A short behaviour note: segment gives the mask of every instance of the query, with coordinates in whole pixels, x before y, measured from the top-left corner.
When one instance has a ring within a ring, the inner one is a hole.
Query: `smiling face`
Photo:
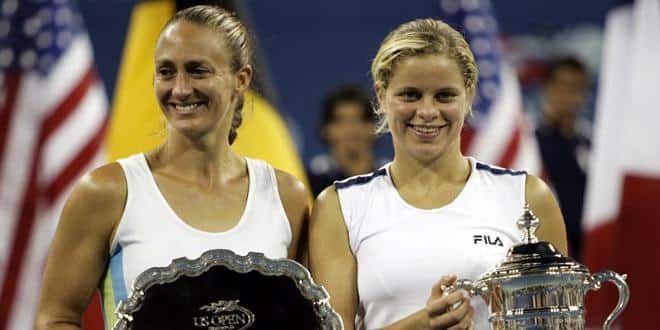
[[[155,72],[154,87],[159,104],[171,127],[178,132],[188,137],[195,138],[214,132],[228,136],[236,101],[245,84],[241,72],[233,73],[230,67],[231,53],[225,46],[218,34],[211,30],[189,22],[179,21],[168,26],[162,33],[155,49]]]
[[[392,135],[396,154],[405,154],[422,161],[429,161],[450,153],[460,153],[460,134],[468,108],[468,97],[463,77],[456,61],[442,55],[430,54],[426,55],[409,56],[399,60],[395,66],[386,89],[378,88],[377,95]]]

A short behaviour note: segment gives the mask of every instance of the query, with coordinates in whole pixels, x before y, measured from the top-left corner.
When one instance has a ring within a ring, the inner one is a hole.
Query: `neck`
[[[424,186],[432,186],[439,187],[446,184],[464,183],[468,178],[470,171],[470,166],[469,162],[458,150],[454,150],[434,159],[426,161],[422,161],[401,153],[396,153],[390,169],[391,174],[396,185],[400,187],[409,184],[418,184]]]
[[[176,132],[172,132],[162,146],[152,152],[151,156],[155,163],[155,168],[172,175],[193,183],[204,189],[211,189],[219,185],[245,173],[245,161],[233,151],[229,145],[227,137],[213,136],[208,136],[195,140],[190,139]]]

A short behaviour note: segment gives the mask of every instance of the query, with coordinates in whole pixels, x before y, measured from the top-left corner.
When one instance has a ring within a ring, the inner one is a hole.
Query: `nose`
[[[189,77],[185,74],[178,74],[175,79],[174,85],[172,91],[172,96],[179,99],[184,99],[191,95],[193,90],[190,81]]]
[[[438,118],[440,114],[437,105],[433,99],[426,98],[420,103],[420,107],[417,109],[416,114],[419,117],[424,121],[430,122]]]

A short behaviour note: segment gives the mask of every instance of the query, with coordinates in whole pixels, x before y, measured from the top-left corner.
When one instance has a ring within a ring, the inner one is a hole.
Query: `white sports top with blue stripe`
[[[118,161],[124,172],[127,185],[127,198],[125,208],[111,246],[109,266],[101,289],[106,328],[111,328],[116,320],[114,313],[117,303],[131,294],[131,287],[137,276],[148,268],[166,266],[170,264],[172,260],[180,257],[197,258],[205,251],[218,248],[229,249],[240,255],[244,255],[251,251],[260,252],[271,258],[285,258],[292,238],[291,228],[279,196],[275,172],[271,166],[263,161],[246,158],[249,178],[249,188],[245,209],[237,225],[227,231],[215,233],[207,232],[193,228],[178,217],[161,194],[144,155],[138,154]]]
[[[505,257],[507,249],[521,239],[515,222],[524,209],[526,172],[500,168],[469,158],[472,168],[471,173],[463,189],[451,203],[440,208],[427,210],[414,207],[403,200],[394,186],[389,172],[390,164],[370,174],[354,177],[335,183],[345,223],[348,231],[350,247],[356,259],[358,275],[359,310],[356,322],[359,329],[376,329],[386,326],[423,308],[434,284],[444,275],[454,274],[461,278],[475,280]],[[475,329],[489,329],[487,305],[479,298],[473,298],[471,303],[475,309]]]

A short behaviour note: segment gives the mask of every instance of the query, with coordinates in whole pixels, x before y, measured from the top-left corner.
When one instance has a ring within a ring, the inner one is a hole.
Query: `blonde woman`
[[[386,37],[374,59],[371,72],[378,101],[378,113],[382,119],[379,130],[391,132],[395,156],[392,162],[368,175],[354,177],[338,182],[324,190],[316,200],[310,225],[310,265],[314,278],[329,290],[332,305],[342,316],[346,329],[488,329],[486,305],[478,299],[471,301],[460,292],[443,295],[443,288],[452,284],[457,277],[475,279],[504,257],[508,247],[520,241],[520,235],[515,222],[527,202],[542,222],[538,235],[566,253],[566,235],[561,213],[550,190],[540,179],[521,171],[500,168],[460,154],[460,132],[471,110],[478,74],[474,57],[465,39],[456,31],[441,21],[424,19],[404,23]],[[488,241],[474,238],[488,236]]]

